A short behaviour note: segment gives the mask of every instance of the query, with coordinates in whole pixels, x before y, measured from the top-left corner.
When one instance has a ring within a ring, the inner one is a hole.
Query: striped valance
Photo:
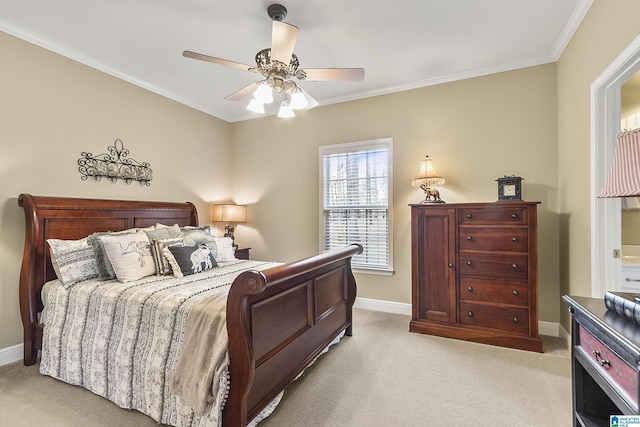
[[[633,129],[635,130],[625,131],[618,135],[618,141],[614,158],[613,163],[606,181],[597,197],[617,197],[640,196],[640,129]]]

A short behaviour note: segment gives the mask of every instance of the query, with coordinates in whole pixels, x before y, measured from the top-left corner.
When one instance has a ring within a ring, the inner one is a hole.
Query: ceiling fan
[[[293,80],[293,79],[311,81],[362,81],[364,77],[364,68],[322,68],[300,69],[298,57],[293,53],[299,30],[296,26],[283,22],[288,10],[280,4],[273,4],[267,7],[268,16],[273,20],[272,29],[272,40],[271,47],[259,51],[255,57],[256,66],[244,64],[185,50],[183,56],[194,59],[206,61],[262,74],[264,79],[250,84],[226,97],[227,100],[236,101],[251,95],[252,99],[247,107],[251,111],[264,114],[264,105],[272,103],[274,93],[282,98],[278,117],[294,117],[293,109],[311,109],[319,104]]]

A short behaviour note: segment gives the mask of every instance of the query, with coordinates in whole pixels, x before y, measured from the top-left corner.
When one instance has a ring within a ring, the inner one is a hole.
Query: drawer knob
[[[467,219],[472,219],[473,215],[472,217],[472,214],[468,214],[466,215]]]
[[[513,237],[512,240],[514,242],[518,242],[518,238],[517,237]]]
[[[518,215],[514,213],[514,214],[511,215],[512,220],[513,219],[517,219],[518,217]]]
[[[512,292],[514,296],[519,296],[519,292],[517,290],[513,290],[513,292]]]
[[[512,319],[514,323],[519,323],[519,318],[517,317],[513,317],[513,319]]]
[[[472,311],[469,311],[468,313],[468,317],[473,318],[474,315]]]
[[[451,263],[449,263],[448,266],[450,268],[454,268],[454,265]]]
[[[471,261],[467,261],[467,265],[470,266],[472,266],[473,262]]]
[[[519,268],[518,267],[517,264],[512,264],[512,268],[515,269]]]
[[[472,286],[468,286],[468,288],[467,288],[469,292],[473,292],[473,287]]]
[[[469,241],[473,240],[473,237],[471,236],[467,236],[467,240]]]

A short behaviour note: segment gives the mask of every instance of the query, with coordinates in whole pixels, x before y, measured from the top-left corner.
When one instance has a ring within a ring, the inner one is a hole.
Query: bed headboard
[[[55,273],[51,264],[47,239],[53,238],[69,240],[79,239],[100,231],[117,231],[137,227],[145,227],[160,223],[168,225],[177,224],[181,226],[198,225],[197,208],[190,202],[180,203],[112,200],[35,196],[28,194],[21,194],[18,199],[19,205],[23,207],[25,215],[25,243],[20,278],[20,306],[23,325],[25,332],[25,364],[27,364],[27,347],[35,346],[37,333],[35,329],[38,325],[37,313],[43,309],[40,294],[41,288],[47,281],[55,278]],[[37,354],[31,356],[34,363]]]

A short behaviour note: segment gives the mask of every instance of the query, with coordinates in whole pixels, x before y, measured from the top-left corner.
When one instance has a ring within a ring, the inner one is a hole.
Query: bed
[[[356,284],[351,268],[351,257],[362,252],[361,246],[354,244],[338,250],[261,270],[248,270],[238,274],[229,288],[226,304],[226,327],[228,336],[229,380],[228,396],[222,414],[222,424],[228,426],[245,426],[279,395],[281,391],[342,334],[350,336],[352,332],[352,308],[356,294]],[[44,329],[39,319],[43,306],[41,291],[44,284],[57,278],[51,262],[47,239],[80,240],[96,232],[112,232],[161,224],[176,224],[181,227],[198,226],[198,215],[193,203],[126,201],[37,196],[22,193],[17,200],[25,214],[25,243],[19,285],[20,308],[24,332],[24,365],[32,365],[38,361],[38,352],[42,350]]]

